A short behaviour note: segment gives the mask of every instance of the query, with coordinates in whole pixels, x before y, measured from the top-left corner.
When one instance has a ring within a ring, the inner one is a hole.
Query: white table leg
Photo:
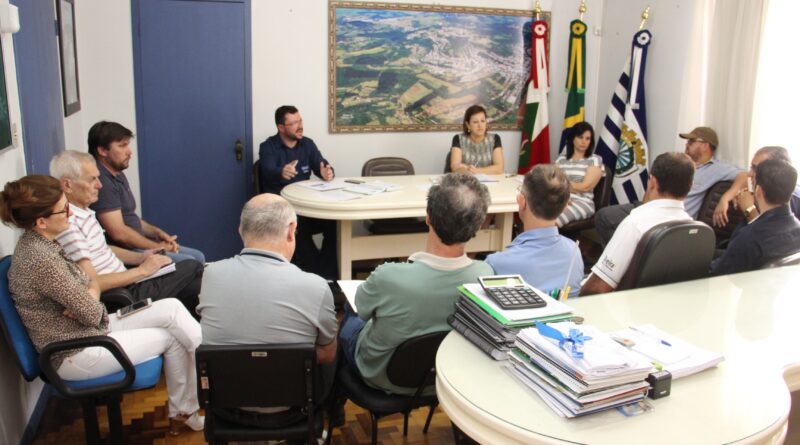
[[[337,246],[338,260],[340,272],[340,279],[347,280],[352,279],[351,245],[352,243],[352,220],[339,220],[337,223]]]

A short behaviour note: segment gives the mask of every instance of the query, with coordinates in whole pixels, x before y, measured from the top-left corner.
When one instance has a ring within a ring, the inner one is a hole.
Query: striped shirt
[[[570,197],[571,201],[566,207],[556,221],[559,228],[570,222],[589,218],[595,214],[595,209],[593,189],[585,192],[571,192]],[[606,170],[602,168],[602,158],[597,155],[592,155],[587,158],[575,160],[569,159],[563,154],[556,159],[556,165],[562,169],[571,183],[579,183],[583,181],[586,175],[586,172],[589,167],[601,167],[604,176]]]
[[[562,153],[556,160],[556,165],[562,169],[572,183],[579,183],[584,180],[588,167],[598,167],[602,169],[603,164],[602,159],[599,155],[594,154],[587,158],[576,160],[568,159]],[[573,192],[570,199],[581,199],[587,201],[594,201],[593,189],[589,191],[578,193]],[[603,169],[603,175],[606,173]]]
[[[70,227],[57,236],[56,240],[61,244],[68,257],[76,263],[83,259],[89,259],[99,275],[126,271],[124,265],[109,247],[106,242],[104,232],[96,218],[94,210],[82,209],[70,203]]]

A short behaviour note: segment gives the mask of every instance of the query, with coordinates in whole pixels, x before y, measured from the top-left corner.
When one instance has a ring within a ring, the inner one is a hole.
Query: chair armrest
[[[135,300],[131,292],[125,288],[113,288],[101,293],[100,300],[106,307],[109,313],[114,311],[119,308],[133,304]]]
[[[100,395],[121,390],[131,385],[135,379],[136,371],[134,366],[117,341],[108,336],[92,336],[51,343],[44,347],[39,356],[39,365],[46,378],[62,395],[72,398]],[[125,374],[124,378],[118,381],[81,389],[70,388],[58,374],[51,362],[51,356],[57,353],[74,349],[82,349],[87,347],[102,347],[108,350],[115,358],[122,368]]]

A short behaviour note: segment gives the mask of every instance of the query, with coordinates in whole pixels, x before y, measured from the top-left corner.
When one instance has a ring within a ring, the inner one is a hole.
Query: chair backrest
[[[414,168],[411,162],[404,158],[396,157],[379,157],[367,160],[362,167],[361,176],[390,176],[413,175],[415,174]]]
[[[434,383],[435,371],[435,358],[440,344],[449,331],[442,331],[422,335],[405,341],[394,351],[387,368],[387,376],[390,382],[398,387],[417,388],[419,393],[426,387]]]
[[[603,176],[594,188],[594,196],[595,210],[608,206],[610,199],[613,181],[614,171],[607,165],[603,164],[603,168],[605,171],[605,176]]]
[[[254,162],[252,173],[253,188],[254,196],[261,193],[260,172],[260,158]]]
[[[731,205],[728,210],[728,224],[724,227],[714,227],[713,222],[714,212],[722,196],[732,185],[732,181],[719,181],[712,186],[706,193],[696,219],[712,227],[716,236],[718,244],[723,241],[729,238],[736,227],[744,217]]]
[[[780,267],[790,265],[795,265],[800,264],[800,250],[790,255],[775,259],[768,262],[763,265],[761,269]]]
[[[627,271],[620,282],[617,290],[630,289],[695,279],[707,276],[714,251],[715,241],[713,230],[705,223],[691,221],[669,221],[655,226],[646,233],[638,243]]]
[[[308,408],[309,417],[313,417],[314,394],[314,382],[316,370],[316,352],[313,345],[289,344],[291,345],[239,345],[217,346],[201,345],[195,351],[200,403],[207,408],[268,407],[286,406]]]
[[[41,372],[38,362],[39,355],[34,346],[12,300],[8,285],[8,273],[11,263],[11,256],[7,256],[0,261],[0,323],[3,333],[23,376],[28,382],[40,376]]]
[[[444,173],[446,174],[452,172],[451,165],[451,152],[452,151],[448,150],[445,160],[445,162],[443,172]]]

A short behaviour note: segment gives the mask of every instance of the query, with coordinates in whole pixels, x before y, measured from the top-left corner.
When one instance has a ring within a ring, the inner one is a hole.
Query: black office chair
[[[417,233],[427,232],[428,228],[424,218],[407,217],[405,218],[398,218],[375,220],[368,220],[364,222],[366,228],[370,233],[383,235],[388,234]],[[381,157],[368,160],[362,167],[361,176],[390,176],[415,175],[414,166],[406,159],[397,157]]]
[[[253,188],[253,194],[254,196],[262,193],[261,190],[260,167],[260,158],[254,162],[251,178],[252,176]]]
[[[316,444],[323,427],[323,411],[316,409],[315,381],[317,364],[315,347],[310,345],[245,345],[217,346],[201,345],[195,352],[198,382],[198,396],[201,406],[206,409],[205,440],[213,444],[226,443],[230,441],[278,440],[287,439],[307,440],[309,444]],[[247,407],[279,407],[284,406],[301,408],[307,416],[297,423],[285,427],[269,429],[243,425],[225,419],[214,410]]]
[[[691,220],[689,221],[672,221],[659,224],[650,229],[639,242],[634,253],[627,271],[618,285],[617,290],[631,289],[696,279],[708,276],[709,267],[714,253],[715,238],[713,230],[706,224]]]
[[[86,439],[86,444],[97,444],[101,443],[96,407],[100,405],[106,405],[108,409],[109,432],[108,443],[123,443],[120,405],[122,393],[155,386],[159,381],[163,360],[162,355],[134,366],[116,341],[109,336],[95,336],[51,343],[44,348],[40,355],[36,350],[10,296],[7,276],[11,263],[11,257],[7,256],[0,261],[0,326],[17,365],[24,378],[28,381],[40,378],[54,387],[58,396],[66,398],[79,399],[82,404]],[[52,366],[50,359],[53,354],[64,351],[96,346],[106,348],[111,352],[124,370],[110,375],[89,380],[73,381],[63,380]]]
[[[800,264],[800,252],[795,252],[795,253],[769,261],[762,266],[761,269],[764,269],[780,267],[791,265],[795,265]]]
[[[414,395],[410,396],[404,395],[388,394],[384,391],[373,388],[366,384],[356,370],[349,366],[342,367],[337,378],[341,389],[353,403],[364,408],[370,412],[372,423],[372,444],[377,445],[378,418],[395,413],[403,413],[404,417],[403,435],[407,436],[409,415],[412,410],[426,405],[430,409],[422,432],[427,433],[433,414],[439,402],[436,395],[424,395],[423,392],[435,382],[435,357],[440,344],[448,332],[434,332],[410,339],[401,344],[394,352],[387,368],[387,376],[392,385],[415,389]]]
[[[713,225],[713,218],[714,212],[722,196],[732,185],[732,181],[719,181],[712,186],[706,193],[697,216],[697,220],[706,224],[713,229],[715,235],[717,248],[725,248],[729,240],[731,235],[735,229],[743,219],[742,213],[730,205],[727,212],[728,222],[724,227],[717,227]]]
[[[605,172],[605,176],[601,178],[594,188],[593,195],[595,207],[596,211],[608,205],[610,200],[614,172],[609,166],[603,165]],[[582,231],[594,228],[594,214],[590,217],[585,219],[573,221],[563,226],[559,229],[560,233],[572,239],[577,239]]]

